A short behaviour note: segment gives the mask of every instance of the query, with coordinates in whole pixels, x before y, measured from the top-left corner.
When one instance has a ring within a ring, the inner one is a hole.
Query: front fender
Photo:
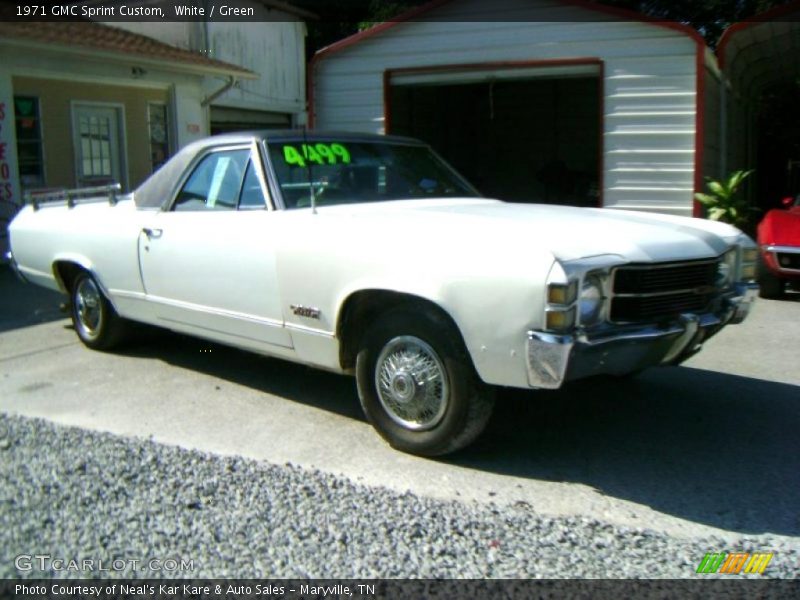
[[[446,277],[442,276],[413,277],[410,273],[359,278],[340,290],[336,299],[336,318],[337,330],[341,323],[343,308],[354,294],[365,291],[385,291],[425,300],[435,305],[448,314],[458,328],[479,375],[487,384],[527,386],[525,355],[526,331],[541,326],[541,320],[544,313],[545,281],[553,261],[552,256],[545,266],[524,275],[512,273],[497,268],[496,272]]]

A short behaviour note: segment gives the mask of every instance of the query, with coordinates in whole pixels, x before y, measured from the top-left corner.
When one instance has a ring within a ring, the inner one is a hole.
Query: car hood
[[[760,224],[758,230],[758,242],[762,245],[791,246],[800,246],[800,211],[793,209],[789,211],[785,210],[775,209],[768,212]]]
[[[321,214],[335,214],[362,221],[359,225],[383,232],[412,232],[415,239],[439,239],[451,244],[500,249],[516,249],[523,243],[551,253],[562,262],[602,255],[616,255],[632,262],[653,262],[715,257],[726,251],[740,233],[737,229],[727,224],[692,218],[612,209],[595,209],[548,205],[507,203],[495,200],[463,198],[451,199],[409,200],[319,208]]]

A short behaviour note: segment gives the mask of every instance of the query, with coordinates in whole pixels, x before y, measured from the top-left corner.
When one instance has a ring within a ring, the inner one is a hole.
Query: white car
[[[484,198],[425,144],[407,138],[352,134],[273,131],[212,137],[184,148],[131,195],[77,199],[76,191],[59,200],[40,199],[22,209],[10,225],[11,263],[24,280],[68,293],[74,327],[85,346],[105,351],[123,339],[128,321],[142,322],[356,377],[360,400],[367,418],[393,447],[421,455],[439,455],[459,449],[479,436],[491,414],[494,386],[554,389],[571,380],[598,374],[626,375],[654,365],[679,364],[726,324],[743,321],[758,290],[754,281],[758,251],[753,241],[732,226],[703,220],[614,210],[508,203]]]

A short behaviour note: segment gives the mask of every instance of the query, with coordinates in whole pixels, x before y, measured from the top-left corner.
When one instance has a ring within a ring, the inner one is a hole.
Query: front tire
[[[111,304],[103,294],[98,284],[92,275],[86,272],[81,272],[76,277],[71,288],[70,298],[71,302],[71,316],[74,328],[81,342],[89,348],[97,350],[108,350],[119,344],[125,336],[125,322],[116,312]]]
[[[759,293],[760,297],[768,299],[777,299],[782,297],[784,292],[784,281],[773,274],[765,263],[762,256],[759,263],[759,276],[758,280],[759,286]]]
[[[484,429],[491,415],[494,402],[493,390],[479,379],[464,344],[454,326],[442,316],[425,309],[396,309],[379,318],[366,334],[356,360],[356,373],[359,396],[366,417],[384,439],[393,447],[402,451],[424,456],[435,456],[454,452],[475,440]]]

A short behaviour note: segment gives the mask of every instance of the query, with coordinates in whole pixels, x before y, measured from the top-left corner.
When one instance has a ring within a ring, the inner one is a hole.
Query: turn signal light
[[[558,310],[551,310],[546,313],[546,321],[547,329],[551,331],[564,331],[574,327],[576,314],[575,308],[574,307],[564,311]]]

